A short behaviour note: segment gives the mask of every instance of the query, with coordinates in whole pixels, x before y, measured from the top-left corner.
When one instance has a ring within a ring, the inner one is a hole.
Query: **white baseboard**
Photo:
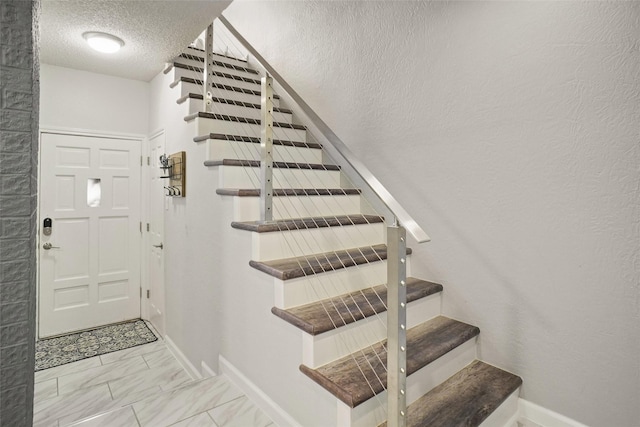
[[[544,427],[587,427],[586,425],[560,414],[521,398],[520,398],[518,403],[519,423],[526,427],[535,427],[539,426]]]
[[[203,378],[203,376],[200,372],[188,359],[170,338],[167,334],[164,338],[168,349],[187,372],[194,380]]]
[[[224,374],[250,398],[275,424],[281,427],[303,427],[297,422],[285,411],[227,360],[221,354],[219,357],[219,369],[221,374]]]
[[[201,373],[204,378],[208,378],[217,376],[216,372],[212,369],[203,361],[201,361]]]

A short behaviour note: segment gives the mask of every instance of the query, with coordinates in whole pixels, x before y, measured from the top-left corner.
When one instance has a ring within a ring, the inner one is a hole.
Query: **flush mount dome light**
[[[115,53],[124,45],[124,41],[117,37],[110,34],[98,32],[84,32],[83,37],[92,48],[100,52],[107,53]]]

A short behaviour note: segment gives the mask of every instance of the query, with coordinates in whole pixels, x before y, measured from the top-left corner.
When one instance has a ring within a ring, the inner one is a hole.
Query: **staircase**
[[[165,69],[169,85],[195,143],[205,147],[204,165],[216,175],[216,196],[229,219],[229,233],[247,255],[239,268],[256,283],[256,293],[272,295],[255,303],[255,308],[269,310],[274,319],[264,330],[274,330],[273,348],[282,348],[283,354],[291,350],[292,334],[300,337],[301,364],[274,366],[273,378],[282,378],[276,403],[292,413],[302,425],[319,425],[313,417],[304,419],[305,410],[287,407],[287,395],[314,396],[311,406],[319,402],[335,402],[334,426],[367,426],[386,425],[386,312],[387,290],[385,283],[387,254],[385,220],[370,207],[359,188],[354,188],[339,166],[332,163],[320,143],[311,140],[305,127],[295,123],[292,111],[284,106],[280,98],[274,96],[273,222],[259,222],[260,116],[260,73],[244,61],[220,55],[215,58],[212,113],[203,112],[203,76],[204,52],[190,47]],[[407,249],[407,426],[496,426],[515,425],[520,378],[477,359],[476,342],[481,331],[476,327],[444,316],[441,311],[442,285],[410,276],[411,249]],[[234,287],[230,282],[216,285]]]

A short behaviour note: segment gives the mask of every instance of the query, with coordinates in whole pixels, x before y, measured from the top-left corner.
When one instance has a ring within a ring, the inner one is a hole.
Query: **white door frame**
[[[141,283],[142,290],[141,301],[141,317],[146,320],[150,321],[151,315],[149,304],[147,297],[147,292],[151,290],[151,286],[149,274],[150,262],[148,249],[151,242],[151,236],[146,227],[151,221],[151,216],[150,211],[151,207],[148,195],[152,189],[150,188],[151,180],[151,167],[153,163],[149,164],[149,160],[151,152],[151,141],[164,134],[166,136],[165,129],[160,129],[146,137],[142,145],[143,163],[143,167],[141,176],[142,202],[142,225],[143,235],[141,251],[142,272]],[[161,329],[166,331],[166,325],[162,325]],[[163,323],[167,320],[163,317]],[[162,213],[164,216],[164,207]],[[166,202],[163,206],[166,206]]]
[[[41,231],[40,200],[42,177],[41,170],[43,162],[42,155],[42,150],[40,150],[42,134],[46,133],[51,134],[105,138],[121,139],[139,142],[143,148],[146,136],[138,134],[99,131],[87,129],[49,126],[40,128],[38,132],[38,159],[37,176],[38,184],[36,202],[36,218],[37,223],[36,228],[36,282],[39,286],[36,286],[36,337],[40,337],[39,332],[40,274],[40,241]],[[141,206],[141,212],[146,212],[147,209],[146,202],[142,197],[142,179],[141,182],[140,190]],[[143,251],[142,245],[143,241],[141,239],[141,246],[140,250]],[[142,297],[140,303],[142,306]]]

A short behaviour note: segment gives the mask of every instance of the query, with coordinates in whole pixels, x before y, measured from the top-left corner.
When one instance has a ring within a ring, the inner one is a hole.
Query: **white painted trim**
[[[203,361],[201,361],[201,373],[204,378],[214,377],[218,374],[212,369]]]
[[[520,398],[518,404],[519,422],[526,426],[531,424],[527,424],[528,421],[541,426],[548,427],[587,427],[586,425],[560,414],[524,399]]]
[[[40,133],[48,133],[59,134],[74,135],[105,138],[116,139],[134,140],[141,141],[145,139],[147,135],[139,134],[123,133],[107,131],[102,131],[78,128],[73,128],[50,126],[44,126],[40,128]]]
[[[299,423],[292,418],[289,414],[268,396],[220,354],[219,359],[219,367],[220,373],[225,375],[248,396],[250,400],[254,403],[277,425],[281,427],[291,426],[292,427],[302,427]]]
[[[196,368],[188,359],[171,339],[168,335],[165,335],[164,339],[168,349],[187,372],[193,380],[202,379],[203,377],[201,373]]]

